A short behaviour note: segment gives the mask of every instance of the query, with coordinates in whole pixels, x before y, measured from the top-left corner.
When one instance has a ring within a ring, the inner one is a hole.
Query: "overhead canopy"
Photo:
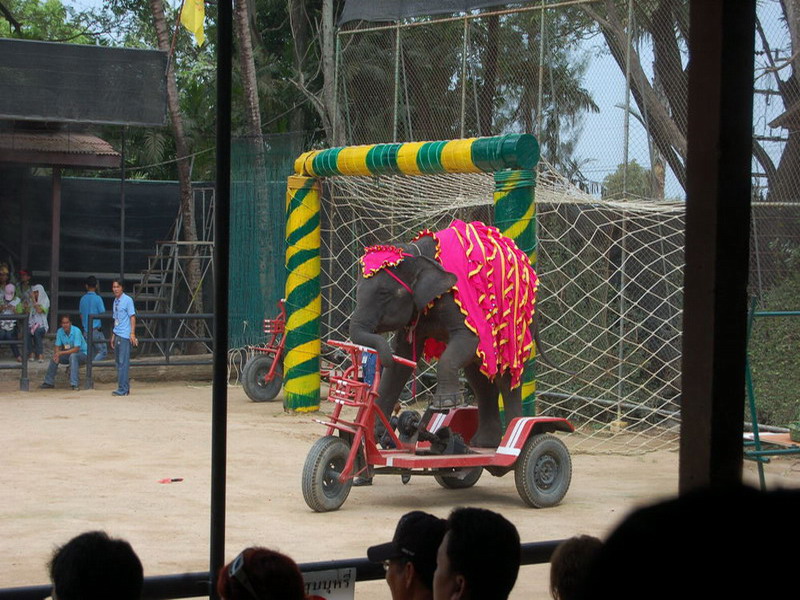
[[[67,132],[33,131],[16,131],[4,132],[0,131],[0,163],[15,163],[33,166],[54,167],[105,168],[119,168],[121,161],[121,156],[109,143],[93,135]]]
[[[340,25],[354,20],[377,21],[396,21],[411,17],[446,14],[454,14],[467,12],[477,9],[510,4],[509,0],[346,0],[339,22]],[[525,4],[534,0],[518,0],[512,4]]]
[[[0,120],[63,122],[149,126],[163,126],[166,122],[166,53],[161,51],[68,44],[0,38]]]

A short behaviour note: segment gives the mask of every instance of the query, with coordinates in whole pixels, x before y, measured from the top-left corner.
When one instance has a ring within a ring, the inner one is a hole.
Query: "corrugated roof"
[[[0,132],[0,162],[7,162],[53,166],[116,167],[120,165],[121,155],[105,140],[89,134],[65,132],[44,132],[15,131],[11,132]]]

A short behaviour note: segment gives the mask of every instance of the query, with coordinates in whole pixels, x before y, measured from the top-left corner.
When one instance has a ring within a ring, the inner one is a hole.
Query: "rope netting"
[[[537,269],[540,279],[537,309],[540,316],[541,339],[550,358],[576,375],[564,374],[537,361],[537,414],[569,417],[582,433],[577,446],[586,451],[613,451],[636,452],[677,447],[679,420],[680,382],[679,377],[684,213],[682,204],[663,202],[606,202],[583,193],[542,163],[536,192],[539,239]],[[367,245],[409,240],[422,229],[441,230],[455,218],[493,223],[492,193],[495,185],[491,174],[445,175],[412,177],[327,177],[322,222],[323,339],[346,339],[349,319],[354,309],[358,259]],[[432,364],[418,370],[416,390],[419,400],[425,402],[435,383]]]

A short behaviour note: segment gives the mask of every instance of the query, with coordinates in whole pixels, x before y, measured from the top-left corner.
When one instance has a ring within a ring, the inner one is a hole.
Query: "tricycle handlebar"
[[[366,352],[374,354],[378,354],[376,350],[372,348],[350,342],[335,340],[328,340],[328,344],[349,350],[357,350],[362,352]],[[392,355],[395,362],[414,368],[417,366],[415,362],[400,356]]]

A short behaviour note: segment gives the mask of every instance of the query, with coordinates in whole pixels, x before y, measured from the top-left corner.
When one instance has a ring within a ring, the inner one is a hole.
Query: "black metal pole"
[[[697,488],[726,486],[741,483],[743,451],[742,437],[745,400],[745,371],[752,144],[753,78],[756,0],[695,0],[689,4],[691,24],[689,73],[686,232],[683,332],[683,384],[679,487],[681,494]]]
[[[122,128],[121,153],[120,195],[120,282],[124,282],[125,272],[125,244],[126,222],[125,180],[126,176],[125,169],[126,138],[125,133],[125,127]]]
[[[212,395],[212,450],[211,483],[210,544],[210,598],[217,600],[218,596],[214,585],[215,575],[224,563],[226,510],[227,412],[228,289],[227,280],[229,253],[229,225],[231,141],[232,0],[219,0],[218,5],[217,30],[217,110],[216,167],[214,265],[214,339],[214,369]]]

